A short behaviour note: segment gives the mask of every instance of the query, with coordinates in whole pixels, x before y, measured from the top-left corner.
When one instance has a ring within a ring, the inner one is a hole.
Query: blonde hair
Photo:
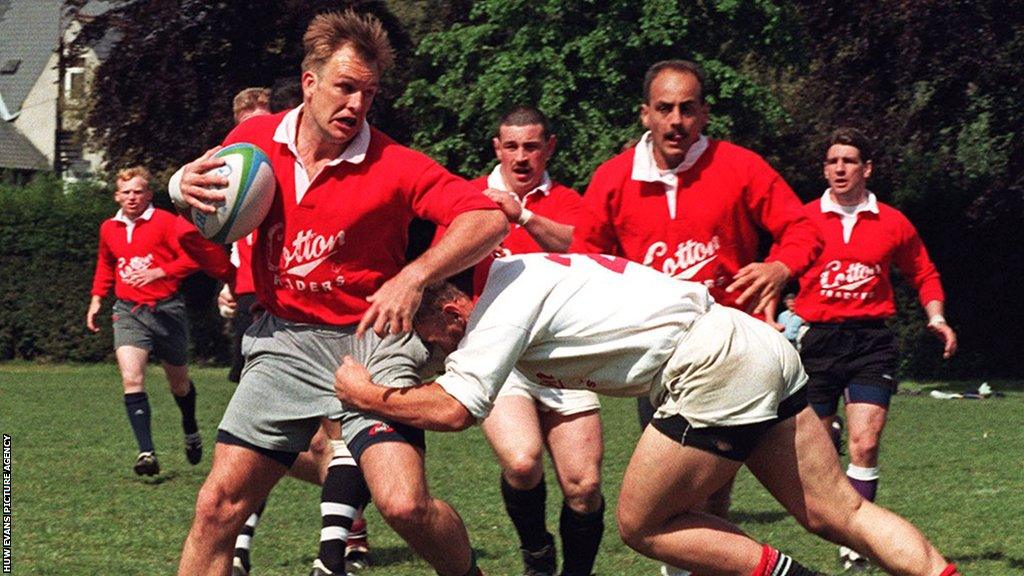
[[[152,180],[152,176],[149,170],[143,166],[139,165],[123,169],[117,172],[116,178],[116,182],[128,181],[136,177],[142,177],[145,181],[148,189],[149,188]]]
[[[331,12],[318,15],[310,23],[303,37],[305,55],[302,64],[302,72],[319,70],[335,52],[346,45],[351,46],[366,63],[375,67],[379,74],[393,65],[394,55],[387,33],[378,19],[370,14],[360,15],[351,9],[341,12]]]
[[[233,100],[233,114],[236,120],[241,113],[259,108],[270,110],[270,101],[271,93],[270,89],[261,87],[250,87],[242,90],[236,94]]]

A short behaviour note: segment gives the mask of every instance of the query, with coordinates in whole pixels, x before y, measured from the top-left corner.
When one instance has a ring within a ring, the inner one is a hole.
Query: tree
[[[232,127],[231,98],[245,86],[272,86],[279,77],[298,78],[303,51],[301,38],[310,19],[319,12],[348,7],[374,14],[383,20],[401,61],[409,51],[409,42],[400,24],[380,2],[340,2],[325,0],[255,0],[243,3],[190,0],[119,0],[111,10],[89,22],[75,43],[85,43],[112,32],[120,40],[99,68],[91,91],[91,105],[86,124],[91,147],[105,151],[110,167],[141,163],[160,173],[179,166],[219,142]],[[402,80],[391,75],[385,79],[384,94],[374,109],[376,123],[387,127],[391,108],[389,95],[398,92],[388,82]],[[74,12],[83,0],[68,0],[66,7]]]
[[[648,65],[666,58],[689,58],[702,64],[717,87],[708,93],[715,114],[709,132],[743,141],[774,133],[788,119],[776,98],[746,72],[753,62],[787,63],[798,56],[785,25],[787,11],[781,3],[722,0],[699,3],[681,3],[658,0],[632,1],[484,0],[474,3],[466,22],[426,36],[416,54],[429,65],[422,77],[410,82],[399,104],[418,126],[413,142],[461,174],[477,175],[493,162],[489,142],[499,115],[515,104],[535,104],[553,119],[560,142],[551,170],[566,183],[582,188],[593,169],[641,132],[637,122],[643,73]]]

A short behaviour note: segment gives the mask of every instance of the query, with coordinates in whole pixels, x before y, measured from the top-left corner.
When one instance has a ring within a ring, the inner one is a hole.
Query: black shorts
[[[895,393],[898,385],[896,377],[899,355],[895,334],[881,321],[868,322],[851,322],[831,324],[818,323],[812,324],[801,340],[800,356],[808,377],[808,400],[813,405],[824,405],[837,406],[839,398],[850,384],[882,388],[890,394]]]
[[[796,415],[807,406],[806,385],[780,403],[776,418],[756,423],[734,426],[724,426],[695,428],[681,414],[665,418],[656,418],[651,421],[652,427],[685,446],[690,446],[732,460],[742,462],[747,459],[763,435],[773,426]]]

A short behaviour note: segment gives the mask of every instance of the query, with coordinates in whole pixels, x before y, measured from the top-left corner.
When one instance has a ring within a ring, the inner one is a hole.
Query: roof
[[[28,170],[48,170],[53,168],[43,154],[37,149],[32,144],[27,138],[14,127],[13,122],[0,121],[0,167]]]
[[[16,71],[12,74],[0,74],[0,104],[9,116],[19,112],[27,95],[44,70],[58,43],[60,27],[61,0],[0,0],[0,68],[10,61],[18,61]]]

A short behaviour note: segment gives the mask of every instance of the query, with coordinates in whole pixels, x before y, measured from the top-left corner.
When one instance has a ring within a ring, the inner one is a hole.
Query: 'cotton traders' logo
[[[344,284],[343,276],[305,280],[311,273],[338,251],[345,242],[345,231],[340,231],[332,235],[317,234],[311,229],[301,230],[289,242],[285,238],[283,224],[276,224],[270,228],[265,236],[266,248],[266,266],[274,274],[274,285],[285,286],[293,290],[315,292],[329,292],[335,287]]]
[[[151,253],[144,256],[136,256],[126,259],[122,257],[117,259],[117,267],[119,276],[123,279],[133,272],[150,268],[155,258]]]
[[[846,300],[851,299],[867,300],[873,296],[873,290],[881,271],[881,265],[872,266],[859,262],[852,262],[845,264],[838,260],[832,260],[825,265],[819,277],[821,296]]]
[[[689,280],[695,277],[700,271],[717,258],[717,253],[720,247],[720,238],[715,234],[707,244],[692,239],[678,244],[674,254],[664,258],[660,268],[662,272],[681,280]],[[669,250],[666,242],[655,242],[649,246],[643,261],[644,265],[657,269],[659,267],[654,264],[657,259],[665,256]]]

